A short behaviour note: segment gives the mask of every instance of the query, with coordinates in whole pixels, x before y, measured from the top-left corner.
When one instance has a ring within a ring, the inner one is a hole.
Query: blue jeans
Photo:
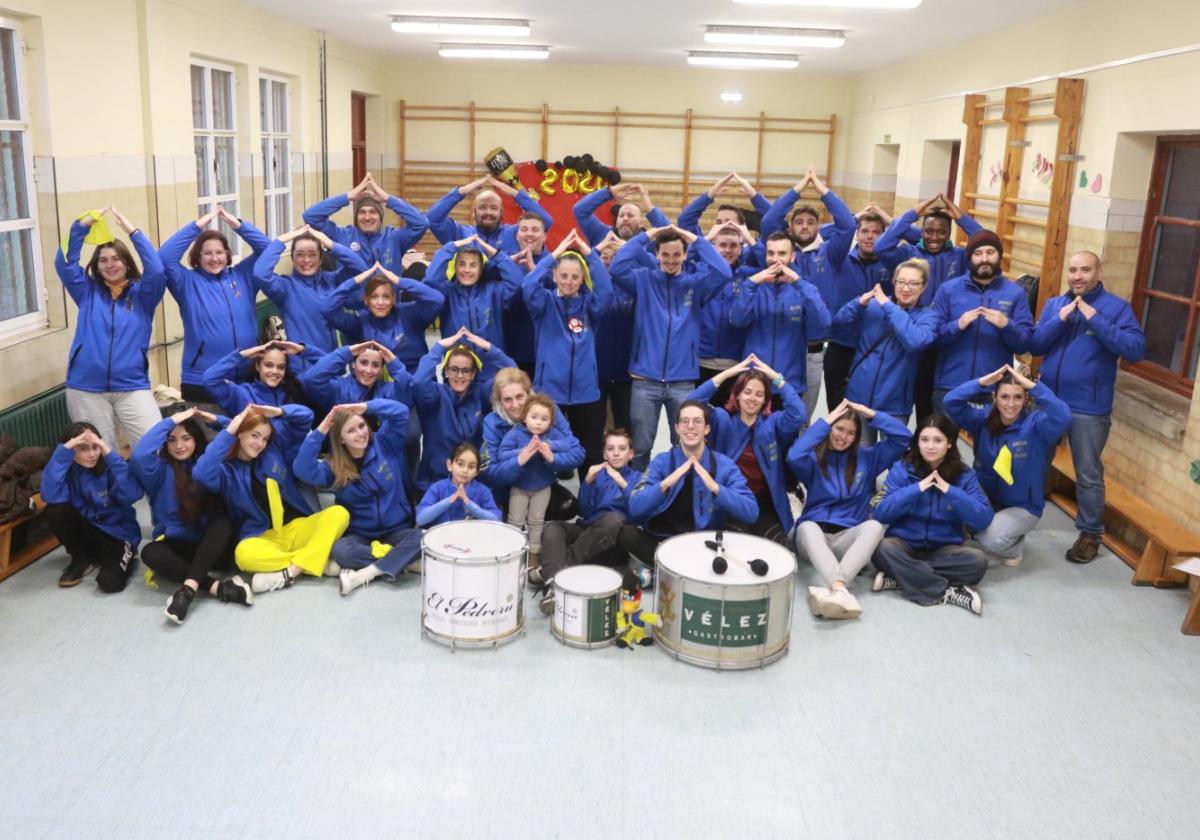
[[[360,569],[373,564],[386,576],[394,578],[421,555],[422,530],[418,528],[401,527],[375,538],[370,538],[348,533],[335,542],[329,555],[339,566],[349,569]],[[371,546],[373,539],[393,547],[382,559],[374,557]]]
[[[910,601],[925,606],[940,603],[946,590],[953,585],[977,585],[987,572],[988,563],[984,551],[960,545],[944,545],[932,550],[915,549],[899,538],[884,536],[871,559],[877,569],[898,582],[904,596]]]
[[[644,472],[648,466],[655,441],[660,413],[663,406],[667,406],[671,443],[675,445],[677,441],[674,425],[680,406],[696,387],[694,381],[686,381],[665,383],[641,379],[634,379],[631,386],[630,415],[635,455],[632,464],[637,471]]]
[[[1079,532],[1099,537],[1104,531],[1103,517],[1105,501],[1104,469],[1101,456],[1111,427],[1111,415],[1088,415],[1072,412],[1072,421],[1067,433],[1076,476],[1076,494],[1078,509],[1075,524]]]

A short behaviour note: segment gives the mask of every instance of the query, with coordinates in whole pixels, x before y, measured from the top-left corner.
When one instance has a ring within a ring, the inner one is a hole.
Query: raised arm
[[[56,252],[55,265],[59,277],[68,293],[77,304],[81,304],[87,289],[87,275],[80,261],[82,246],[91,226],[77,219],[71,226],[69,234],[66,255],[61,248]]]
[[[329,220],[331,216],[343,208],[349,205],[350,201],[347,193],[343,193],[328,198],[313,205],[303,212],[302,219],[305,224],[312,226],[331,238],[336,237],[340,232],[339,227]]]

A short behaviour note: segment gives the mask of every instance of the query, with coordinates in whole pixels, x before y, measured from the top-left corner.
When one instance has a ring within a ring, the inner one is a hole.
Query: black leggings
[[[773,501],[767,492],[756,498],[759,509],[759,517],[752,523],[746,524],[730,520],[728,530],[753,535],[767,539],[789,548],[788,537],[775,510]]]
[[[628,380],[623,382],[615,382],[601,385],[601,403],[606,404],[612,419],[612,425],[616,428],[621,428],[629,431],[631,427],[630,412],[632,382]]]
[[[832,411],[844,399],[848,380],[851,370],[855,353],[854,349],[830,342],[827,347],[824,359],[824,381],[826,392],[828,410]]]
[[[59,503],[46,506],[45,515],[50,529],[65,549],[72,561],[85,562],[98,567],[97,584],[102,591],[109,593],[119,592],[123,590],[136,563],[136,546],[105,533],[82,515],[68,503]]]
[[[200,590],[207,591],[212,582],[221,578],[211,573],[215,569],[231,566],[234,549],[237,543],[237,533],[227,516],[217,516],[210,521],[201,540],[195,543],[169,538],[153,541],[142,550],[142,558],[147,567],[166,580],[180,584],[189,579],[197,581]]]
[[[585,453],[583,464],[578,469],[579,480],[583,483],[590,467],[601,462],[603,454],[604,432],[606,421],[606,405],[602,399],[595,402],[562,406],[572,433],[580,441]]]
[[[651,569],[655,567],[655,556],[659,543],[668,538],[654,535],[637,526],[626,524],[621,528],[617,541],[618,546],[629,554],[633,554],[642,564]]]

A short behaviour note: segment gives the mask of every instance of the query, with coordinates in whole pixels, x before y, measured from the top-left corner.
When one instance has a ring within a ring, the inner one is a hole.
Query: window
[[[198,215],[204,215],[219,205],[235,216],[239,216],[237,137],[234,72],[232,68],[195,60],[191,67],[192,103],[198,201]],[[236,256],[240,251],[240,239],[222,221],[219,225],[229,240]]]
[[[37,227],[30,131],[23,89],[22,61],[23,43],[16,25],[0,17],[0,338],[46,325],[45,302]]]
[[[1137,372],[1184,395],[1191,396],[1200,357],[1200,231],[1200,136],[1161,137],[1157,144],[1141,244],[1132,306],[1146,334],[1146,351],[1144,361],[1131,367]]]
[[[267,236],[277,237],[291,229],[292,217],[289,83],[285,80],[264,76],[259,79],[262,156],[264,171],[265,219]]]

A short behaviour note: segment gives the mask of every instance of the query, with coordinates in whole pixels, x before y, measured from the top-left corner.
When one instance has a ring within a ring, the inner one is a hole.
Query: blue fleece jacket
[[[891,275],[896,262],[894,257],[876,257],[865,260],[856,246],[841,263],[837,270],[835,306],[830,308],[830,313],[836,313],[848,302],[873,289],[876,284],[881,285],[885,293],[891,296],[893,291]],[[833,323],[831,337],[832,343],[851,348],[857,347],[858,339],[856,324]]]
[[[826,450],[824,470],[820,464],[815,450],[829,438],[831,426],[824,418],[815,421],[794,443],[788,454],[788,465],[806,489],[805,503],[799,521],[831,524],[850,528],[870,518],[870,502],[876,491],[876,480],[879,474],[897,459],[908,446],[912,433],[906,426],[888,414],[878,411],[869,424],[883,436],[874,446],[859,445],[854,451],[855,463],[852,482],[847,486],[845,475],[851,450],[839,452],[830,447]]]
[[[350,513],[348,532],[369,539],[376,539],[398,528],[412,526],[413,512],[404,484],[408,473],[405,458],[405,448],[409,411],[402,403],[386,399],[375,399],[367,402],[366,414],[382,421],[377,431],[372,434],[359,469],[360,478],[347,481],[341,488],[334,489],[335,501]],[[316,487],[332,488],[334,475],[327,461],[318,458],[327,436],[318,429],[314,429],[304,438],[294,463],[295,474],[301,480]]]
[[[365,283],[359,284],[352,278],[345,281],[325,299],[322,311],[327,321],[342,332],[347,342],[353,344],[368,340],[375,340],[393,352],[412,373],[426,351],[425,329],[431,324],[443,307],[444,301],[443,295],[431,286],[400,276],[397,292],[397,302],[389,314],[381,318],[377,318],[364,309],[346,309],[363,299]],[[413,299],[408,301],[399,300],[400,293],[406,293]]]
[[[639,266],[638,254],[646,249],[647,235],[643,232],[631,239],[617,252],[610,266],[610,272],[614,283],[636,299],[634,345],[631,355],[630,374],[660,382],[690,381],[698,377],[700,311],[733,277],[727,263],[706,239],[698,238],[691,246],[701,257],[695,262],[686,262],[678,275],[667,275],[658,268],[649,269]]]
[[[417,524],[424,528],[469,518],[497,521],[502,518],[501,512],[497,506],[488,487],[478,481],[471,481],[466,486],[466,493],[470,504],[465,505],[460,501],[451,501],[456,489],[452,479],[446,478],[433,483],[425,492],[417,507]]]
[[[1038,517],[1042,515],[1045,502],[1045,477],[1057,443],[1071,423],[1070,407],[1061,400],[1041,381],[1028,393],[1037,403],[999,434],[994,436],[986,422],[992,408],[976,407],[969,401],[981,393],[993,393],[995,389],[982,389],[976,380],[970,380],[949,392],[944,398],[944,410],[949,417],[972,434],[974,442],[974,467],[979,482],[994,508],[998,510],[1011,507],[1021,507]],[[1008,447],[1011,483],[997,473],[995,466],[1002,447]]]
[[[56,269],[65,289],[79,307],[78,318],[68,360],[66,384],[68,388],[90,392],[120,392],[149,389],[148,352],[155,312],[164,295],[166,278],[162,263],[154,247],[139,229],[129,236],[143,266],[141,279],[130,281],[115,300],[102,281],[89,278],[80,262],[80,252],[89,228],[77,221],[72,224],[66,254],[60,248],[55,259]]]
[[[555,484],[557,480],[557,473],[573,471],[583,463],[584,453],[582,446],[574,435],[553,426],[543,438],[554,454],[553,464],[547,463],[540,453],[536,453],[523,465],[518,464],[517,457],[521,450],[532,438],[532,434],[523,426],[515,426],[504,436],[497,454],[500,470],[516,475],[510,486],[529,491],[536,491]]]
[[[348,346],[343,346],[324,356],[300,375],[300,381],[306,392],[318,405],[327,411],[335,405],[370,401],[374,399],[395,400],[412,408],[413,400],[410,375],[398,358],[388,362],[385,367],[392,381],[385,381],[381,376],[369,387],[363,385],[347,367],[353,365],[354,357]]]
[[[255,481],[264,485],[268,478],[276,481],[283,501],[305,516],[313,512],[296,487],[291,468],[299,447],[312,422],[313,414],[306,406],[285,405],[281,416],[271,420],[273,433],[267,446],[253,462],[246,462],[237,457],[226,461],[227,454],[237,445],[237,436],[224,428],[210,443],[193,468],[193,478],[209,490],[224,498],[231,519],[238,529],[240,539],[260,535],[280,523],[272,523],[270,511],[261,508],[254,496],[253,485]]]
[[[701,230],[700,221],[703,213],[714,203],[714,199],[708,195],[707,191],[702,193],[690,202],[680,213],[677,220],[678,227],[700,236],[704,236],[705,232]],[[761,217],[771,210],[772,205],[760,192],[756,192],[751,199],[752,207]]]
[[[595,214],[599,207],[613,198],[610,187],[605,187],[587,195],[576,202],[572,209],[576,224],[591,246],[595,247],[613,230],[612,226],[595,218]],[[646,219],[654,227],[667,227],[672,223],[661,210],[653,206],[646,215]],[[656,263],[652,251],[642,265],[652,268]]]
[[[524,275],[520,267],[502,250],[489,257],[481,277],[476,283],[466,286],[457,281],[451,261],[457,255],[459,248],[453,241],[438,249],[425,275],[424,282],[446,298],[439,317],[442,337],[447,337],[456,333],[464,325],[473,333],[504,349],[503,313],[518,295]]]
[[[794,523],[787,490],[788,486],[784,455],[804,425],[807,418],[804,404],[795,389],[785,381],[778,391],[783,403],[783,411],[774,411],[766,417],[759,417],[752,426],[747,426],[737,412],[731,413],[721,406],[710,411],[710,432],[707,440],[711,447],[736,463],[747,447],[751,447],[759,466],[765,478],[775,513],[786,531],[790,531]],[[718,390],[713,380],[708,380],[690,394],[688,398],[708,403]]]
[[[492,489],[496,502],[502,506],[507,506],[509,495],[509,487],[516,482],[519,466],[512,460],[502,462],[498,455],[503,438],[516,426],[508,417],[494,410],[485,416],[482,426],[482,441],[480,447],[480,467],[479,478]],[[572,434],[565,413],[556,410],[553,425],[554,430],[565,435]]]
[[[913,245],[905,239],[912,233],[917,214],[915,208],[909,210],[893,222],[875,243],[875,251],[898,263],[917,257],[929,263],[929,277],[919,301],[920,305],[927,306],[931,304],[937,291],[945,281],[968,272],[970,267],[967,260],[965,247],[955,247],[950,239],[939,252],[932,254],[925,250],[923,241]],[[964,213],[957,222],[962,231],[969,237],[984,228],[969,215]]]
[[[592,482],[580,481],[578,497],[580,520],[584,526],[592,524],[605,514],[615,512],[628,517],[628,493],[642,476],[628,464],[618,471],[627,484],[623,490],[612,478],[606,470],[599,470]]]
[[[323,302],[345,279],[354,277],[369,268],[359,253],[335,241],[331,252],[338,265],[337,270],[320,272],[308,277],[295,271],[289,275],[275,275],[275,269],[285,249],[285,243],[273,239],[254,265],[254,276],[260,290],[279,308],[289,340],[327,352],[337,347],[337,335],[323,315]]]
[[[601,317],[595,340],[598,381],[602,387],[617,383],[626,383],[630,381],[629,371],[633,341],[635,314],[635,297],[614,284],[611,305]]]
[[[1118,359],[1136,363],[1142,359],[1145,349],[1145,335],[1129,304],[1117,296],[1107,292],[1101,283],[1082,297],[1097,310],[1090,320],[1076,309],[1065,322],[1058,316],[1062,307],[1070,303],[1073,295],[1069,293],[1050,299],[1045,305],[1030,343],[1030,352],[1045,357],[1040,368],[1042,379],[1075,413],[1097,416],[1108,415],[1112,411]]]
[[[216,361],[233,350],[258,345],[255,300],[257,289],[253,276],[253,268],[258,258],[269,244],[267,237],[252,224],[242,220],[236,234],[253,249],[251,254],[232,267],[227,266],[220,275],[212,275],[202,269],[185,268],[180,261],[202,231],[195,222],[190,222],[163,244],[160,253],[167,279],[167,287],[179,306],[184,332],[182,382],[187,385],[202,385],[204,373]]]
[[[88,470],[74,462],[74,451],[60,444],[54,450],[42,473],[41,496],[47,504],[68,504],[94,526],[111,537],[128,543],[136,549],[141,539],[141,531],[132,505],[142,496],[142,487],[130,478],[125,460],[114,451],[101,458],[96,467]]]
[[[501,368],[514,366],[513,360],[496,347],[487,352],[474,346],[472,350],[482,362],[482,368],[462,395],[455,394],[448,384],[437,381],[436,372],[446,351],[440,344],[435,344],[422,359],[413,378],[413,394],[423,433],[422,452],[416,479],[417,488],[425,491],[433,481],[447,476],[446,463],[455,447],[464,441],[480,445],[483,413],[490,405],[490,397],[493,380]]]
[[[728,518],[742,523],[753,523],[758,517],[758,505],[735,461],[707,446],[700,461],[720,488],[720,492],[713,494],[698,476],[692,474],[693,514],[696,530],[720,529],[724,527]],[[629,519],[635,523],[643,526],[652,518],[668,508],[687,483],[685,475],[663,494],[660,483],[687,460],[680,447],[676,446],[652,459],[649,469],[629,491]]]
[[[1026,293],[1022,287],[1000,274],[982,287],[967,274],[945,282],[934,297],[933,308],[941,322],[935,344],[939,349],[934,382],[934,388],[949,390],[971,379],[977,379],[1010,362],[1014,354],[1024,353],[1029,349],[1033,326]],[[1000,330],[981,316],[977,318],[964,330],[960,330],[958,320],[963,313],[980,306],[1000,311],[1008,317],[1008,324]]]
[[[149,429],[130,453],[129,473],[145,492],[150,504],[153,524],[153,538],[165,537],[190,543],[198,543],[203,537],[207,528],[208,516],[191,523],[185,522],[181,515],[177,498],[174,469],[159,455],[177,424],[168,417]],[[190,475],[197,459],[193,458],[182,464]],[[228,418],[218,416],[218,427],[228,424]]]
[[[246,378],[254,375],[254,360],[243,357],[240,351],[236,350],[216,361],[205,373],[204,384],[215,402],[230,416],[238,414],[249,404],[280,406],[302,399],[303,384],[293,374],[291,394],[286,379],[278,386],[269,386],[257,378]],[[305,347],[300,354],[288,357],[288,369],[291,374],[293,366],[292,359],[303,359],[305,367],[310,367],[322,358],[321,352],[315,348]]]
[[[964,527],[976,533],[987,527],[993,519],[993,510],[973,471],[966,468],[944,494],[933,486],[923,492],[918,485],[923,476],[918,475],[906,460],[900,460],[892,466],[885,481],[883,496],[874,511],[874,518],[888,526],[887,536],[901,539],[913,548],[926,551],[947,545],[960,545],[964,540]]]
[[[585,258],[593,288],[582,285],[578,293],[570,297],[562,297],[556,288],[548,288],[546,282],[553,274],[554,258],[548,254],[525,279],[521,292],[536,329],[536,365],[533,387],[551,397],[559,406],[591,403],[600,399],[595,341],[601,320],[612,301],[612,284],[607,270],[596,253],[592,252]]]
[[[912,411],[914,400],[913,391],[917,368],[923,352],[933,344],[939,325],[936,312],[919,304],[906,310],[891,300],[882,305],[872,299],[864,306],[855,298],[845,304],[835,317],[835,323],[851,323],[859,336],[845,397],[849,400],[898,417],[907,417]]]
[[[465,225],[450,219],[450,212],[465,198],[458,188],[453,188],[433,205],[427,214],[431,231],[440,242],[444,244],[467,238],[475,234],[492,247],[511,253],[521,250],[516,238],[518,223],[500,225],[494,229],[485,231],[473,225]],[[552,228],[553,218],[523,189],[518,191],[515,200],[521,211],[535,213],[541,217],[547,232]]]
[[[732,319],[735,302],[750,286],[746,278],[756,270],[742,264],[740,259],[730,267],[733,274],[732,280],[724,284],[719,294],[712,298],[701,308],[700,341],[698,354],[700,359],[727,359],[740,360],[746,356],[744,351],[747,329],[743,326],[734,326]]]
[[[429,228],[429,223],[424,215],[414,207],[396,196],[388,196],[386,206],[404,220],[405,226],[401,228],[381,224],[380,230],[372,234],[366,234],[353,225],[339,227],[328,218],[351,203],[347,195],[343,193],[326,199],[305,210],[302,217],[305,223],[319,230],[331,239],[357,253],[364,263],[362,270],[378,261],[381,265],[397,275],[401,275],[403,270],[402,259],[405,253],[419,242]]]
[[[828,331],[831,316],[816,286],[803,279],[793,282],[756,283],[748,279],[742,286],[742,293],[735,300],[732,312],[733,324],[747,329],[745,353],[756,355],[781,374],[790,385],[802,394],[807,390],[806,372],[807,344],[813,334],[819,335]]]

